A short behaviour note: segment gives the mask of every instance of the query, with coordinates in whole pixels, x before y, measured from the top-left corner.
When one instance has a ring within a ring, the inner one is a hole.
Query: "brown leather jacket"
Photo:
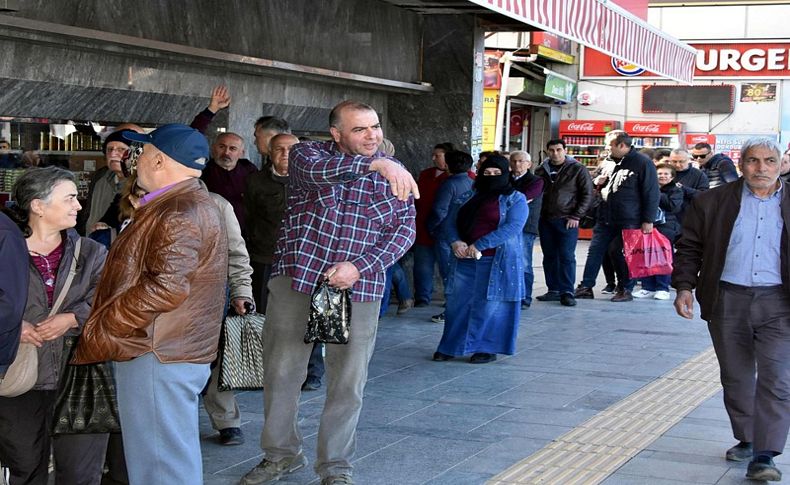
[[[700,305],[702,319],[709,322],[718,301],[719,283],[724,266],[731,234],[740,209],[744,180],[742,178],[734,182],[728,183],[701,193],[695,198],[684,213],[682,234],[677,243],[672,278],[672,286],[679,290],[696,290],[696,297]],[[780,246],[780,271],[784,288],[790,292],[790,209],[790,191],[787,186],[783,186],[781,197],[781,212],[784,223]]]
[[[127,361],[152,351],[162,362],[210,363],[215,360],[225,300],[228,268],[225,227],[216,205],[195,178],[180,183],[137,210],[131,225],[121,233],[112,246],[97,290],[92,313],[83,330],[73,362],[79,364],[104,361]]]

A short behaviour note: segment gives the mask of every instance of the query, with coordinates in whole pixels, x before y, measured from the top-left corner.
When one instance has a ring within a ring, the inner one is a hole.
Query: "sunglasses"
[[[702,159],[707,157],[710,153],[707,153],[703,154],[695,154],[691,155],[691,158],[696,159]]]
[[[132,142],[129,148],[125,152],[121,160],[121,167],[124,177],[130,177],[136,173],[138,159],[143,154],[144,143]]]

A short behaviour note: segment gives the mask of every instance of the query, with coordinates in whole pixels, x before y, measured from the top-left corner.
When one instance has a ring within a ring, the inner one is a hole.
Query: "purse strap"
[[[75,248],[73,257],[67,278],[52,307],[49,313],[49,317],[55,315],[59,310],[71,286],[76,273],[76,269],[77,263],[80,253],[82,241],[82,238],[78,238],[75,245]]]

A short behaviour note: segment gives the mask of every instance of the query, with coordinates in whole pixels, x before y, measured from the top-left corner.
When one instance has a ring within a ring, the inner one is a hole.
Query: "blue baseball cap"
[[[199,170],[204,170],[209,157],[209,147],[208,142],[203,134],[189,126],[174,123],[161,126],[149,134],[130,132],[124,132],[123,137],[131,141],[152,144],[171,158],[185,166]]]

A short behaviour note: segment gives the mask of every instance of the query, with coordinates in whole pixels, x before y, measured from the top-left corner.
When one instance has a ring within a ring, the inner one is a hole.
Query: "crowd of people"
[[[34,386],[17,395],[0,395],[0,464],[9,470],[11,485],[48,483],[51,454],[57,484],[112,484],[201,483],[203,475],[197,412],[201,397],[221,445],[243,444],[240,411],[232,391],[219,390],[220,332],[226,314],[264,313],[264,422],[261,438],[263,460],[240,479],[242,485],[272,483],[307,465],[298,424],[299,393],[322,388],[325,372],[327,392],[319,430],[315,470],[324,485],[353,484],[351,460],[378,323],[394,295],[399,301],[395,315],[444,301],[444,310],[430,319],[444,326],[432,359],[438,363],[467,356],[471,364],[485,364],[515,353],[520,321],[532,305],[534,242],[540,243],[547,291],[534,299],[573,308],[580,299],[592,299],[602,266],[612,303],[641,299],[671,300],[670,286],[677,288],[677,313],[691,319],[695,288],[722,367],[725,400],[738,444],[727,452],[727,460],[750,460],[747,476],[770,480],[781,474],[772,459],[783,450],[790,421],[788,364],[774,356],[787,355],[790,271],[787,261],[789,206],[784,182],[790,175],[790,155],[770,140],[751,140],[742,148],[739,177],[733,161],[702,143],[691,148],[640,152],[627,132],[616,130],[607,134],[599,166],[594,172],[567,154],[563,139],[548,140],[545,159],[534,162],[529,152],[484,152],[477,160],[447,141],[433,146],[432,165],[413,178],[384,138],[377,111],[361,102],[343,100],[330,112],[328,142],[297,139],[286,120],[266,115],[253,123],[254,143],[263,161],[260,168],[245,157],[246,140],[238,133],[222,132],[210,144],[204,135],[216,113],[231,104],[226,88],[216,87],[208,107],[188,125],[170,123],[148,133],[137,125],[123,124],[103,141],[107,167],[95,174],[82,217],[73,173],[57,167],[31,168],[14,184],[12,203],[0,213],[0,257],[4,270],[0,280],[0,378],[7,372],[21,345],[35,346],[39,372]],[[49,436],[66,366],[112,362],[120,431]],[[311,293],[321,281],[351,293],[351,337],[346,345],[305,343],[304,336],[311,309]],[[642,278],[639,291],[626,263],[622,233],[626,229],[662,233],[677,250],[675,272]],[[593,228],[582,280],[576,285],[576,250],[581,226]],[[78,337],[71,359],[65,341]],[[401,258],[413,259],[411,279]]]

